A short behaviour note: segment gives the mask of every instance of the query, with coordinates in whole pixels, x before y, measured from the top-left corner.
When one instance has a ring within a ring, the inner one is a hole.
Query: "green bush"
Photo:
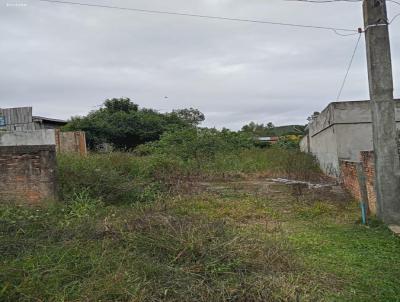
[[[151,201],[158,197],[161,193],[167,190],[165,180],[169,175],[180,173],[179,164],[172,160],[161,156],[156,156],[144,158],[135,156],[129,153],[112,153],[108,154],[91,154],[86,157],[80,157],[72,154],[58,156],[58,174],[60,195],[63,200],[70,200],[75,198],[78,193],[85,192],[90,198],[99,200],[109,203],[128,203],[144,201]]]
[[[164,133],[159,141],[142,146],[136,149],[136,153],[144,155],[149,154],[165,154],[171,156],[176,157],[185,161],[195,160],[193,161],[200,163],[207,161],[214,160],[217,155],[223,153],[230,153],[238,150],[249,149],[255,146],[251,136],[243,133],[239,133],[226,130],[219,131],[215,129],[206,129],[186,128]]]
[[[86,158],[75,155],[59,155],[58,160],[58,172],[60,195],[63,200],[76,199],[77,194],[84,192],[88,198],[102,201],[109,204],[124,203],[132,203],[144,201],[152,201],[159,198],[164,194],[180,188],[185,182],[197,179],[237,177],[246,174],[259,174],[272,177],[276,176],[302,180],[311,180],[321,175],[317,162],[314,158],[297,150],[289,150],[273,148],[269,149],[261,149],[252,147],[252,140],[247,136],[227,131],[186,129],[184,130],[166,133],[159,142],[145,145],[134,153],[89,154]]]

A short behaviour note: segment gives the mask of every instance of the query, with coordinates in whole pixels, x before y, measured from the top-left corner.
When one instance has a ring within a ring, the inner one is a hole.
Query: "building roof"
[[[275,141],[279,140],[279,137],[258,137],[257,139],[260,141],[264,142],[268,142]]]
[[[33,116],[33,121],[36,122],[48,123],[60,125],[66,125],[67,123],[67,121],[58,119],[49,118],[38,116]]]

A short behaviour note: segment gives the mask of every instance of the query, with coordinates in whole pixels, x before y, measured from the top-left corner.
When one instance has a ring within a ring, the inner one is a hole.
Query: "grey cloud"
[[[304,123],[311,112],[323,109],[329,101],[334,101],[355,43],[356,36],[343,38],[328,31],[297,29],[286,27],[207,20],[184,17],[144,14],[112,10],[43,3],[33,0],[27,0],[28,7],[18,8],[6,7],[4,1],[0,5],[0,61],[2,68],[0,75],[0,107],[32,105],[36,114],[64,118],[87,113],[109,97],[130,97],[144,107],[150,107],[165,111],[180,107],[196,107],[207,114],[206,126],[237,128],[250,121],[264,122],[271,121],[277,124]],[[144,0],[132,1],[102,0],[95,3],[215,15],[352,28],[356,28],[362,24],[360,3],[309,4],[269,0],[265,1],[253,0],[242,1],[226,0],[174,0],[166,1]],[[362,42],[343,95],[343,99],[366,99],[368,95],[364,46]],[[393,61],[397,96],[400,77],[400,34],[394,24],[391,29]],[[398,8],[390,6],[391,15]]]

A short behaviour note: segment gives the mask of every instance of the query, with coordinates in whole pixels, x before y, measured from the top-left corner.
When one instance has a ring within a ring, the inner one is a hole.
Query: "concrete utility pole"
[[[386,224],[400,224],[400,168],[399,157],[396,140],[395,104],[393,94],[393,80],[390,45],[387,14],[386,4],[386,0],[364,0],[363,4],[368,67],[370,93],[373,127],[373,140],[375,156],[375,162],[377,205],[377,214]]]

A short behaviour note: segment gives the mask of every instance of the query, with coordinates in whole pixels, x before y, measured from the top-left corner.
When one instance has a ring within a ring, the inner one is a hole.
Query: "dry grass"
[[[144,158],[145,164],[127,155],[110,155],[107,159],[100,157],[89,158],[89,166],[84,160],[66,170],[64,175],[87,176],[84,180],[76,179],[65,188],[70,197],[66,203],[38,208],[25,208],[2,204],[0,208],[0,301],[125,301],[130,302],[153,301],[217,301],[258,302],[271,301],[395,301],[400,295],[400,261],[398,255],[400,240],[394,237],[381,225],[366,227],[358,225],[359,207],[336,187],[316,189],[300,188],[275,183],[250,174],[267,165],[273,170],[270,159],[253,166],[244,164],[225,173],[235,173],[246,167],[252,168],[239,177],[217,182],[208,180],[217,175],[200,174],[186,181],[181,171],[174,172],[176,162],[155,158]],[[99,201],[96,194],[104,198],[120,187],[118,180],[122,177],[132,191],[119,192],[123,198],[135,198],[129,202],[120,204],[117,199]],[[74,194],[70,191],[75,185],[85,187],[100,175],[112,178],[109,186],[103,187],[98,184]],[[152,179],[169,189],[170,195],[159,194],[159,189],[152,186]],[[137,190],[134,181],[141,181],[141,190]],[[224,161],[221,165],[228,165],[229,161]]]

